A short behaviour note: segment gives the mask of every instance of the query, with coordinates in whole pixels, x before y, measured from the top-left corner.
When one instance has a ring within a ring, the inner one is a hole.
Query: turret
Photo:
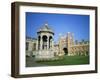
[[[71,55],[71,51],[70,48],[73,44],[74,46],[74,37],[73,33],[68,32],[67,35],[67,40],[66,38],[68,52],[68,55]]]

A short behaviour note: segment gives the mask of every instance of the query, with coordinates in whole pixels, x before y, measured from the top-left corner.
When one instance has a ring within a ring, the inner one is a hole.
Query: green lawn
[[[43,66],[52,66],[65,65],[78,65],[85,64],[89,64],[89,56],[64,56],[64,58],[59,60],[55,60],[43,61],[35,61],[35,58],[33,57],[26,57],[26,67],[30,67]]]
[[[50,65],[54,66],[59,65],[72,65],[85,64],[89,64],[89,56],[63,56],[65,57],[61,60],[49,61],[41,61],[36,63],[38,63],[46,65]]]

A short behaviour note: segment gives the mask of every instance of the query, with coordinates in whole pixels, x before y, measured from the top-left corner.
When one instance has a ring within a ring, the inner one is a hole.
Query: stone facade
[[[83,40],[79,42],[78,40],[74,40],[74,35],[71,33],[69,31],[65,37],[60,37],[59,42],[59,48],[60,52],[59,50],[60,54],[64,54],[69,56],[80,55],[90,55],[88,54],[89,52],[89,41],[87,41]]]
[[[27,48],[27,47],[30,49],[27,50],[26,48],[27,56],[29,56],[29,52],[30,54],[31,55],[30,51],[31,52],[33,53],[31,54],[35,55],[36,60],[37,59],[50,59],[54,57],[54,38],[53,40],[54,33],[48,26],[47,22],[46,24],[42,25],[44,26],[40,28],[37,32],[37,39],[33,40],[35,39],[29,39],[31,40],[27,39],[26,41],[26,45],[29,44],[29,45],[25,47]],[[34,50],[32,49],[31,48],[34,47],[36,48]],[[31,46],[34,44],[37,44],[35,46]]]
[[[44,26],[38,30],[37,34],[38,36],[36,50],[37,50],[36,57],[34,58],[39,59],[50,59],[54,57],[54,53],[53,50],[54,52],[53,47],[54,45],[53,40],[54,32],[49,28],[47,23],[45,24],[44,25]]]
[[[26,40],[26,55],[29,56],[35,55],[35,58],[38,59],[50,59],[55,57],[56,56],[62,56],[66,55],[70,56],[79,55],[90,55],[88,54],[89,52],[89,41],[85,41],[85,40],[80,41],[80,42],[76,40],[75,42],[74,37],[75,36],[71,33],[69,32],[65,35],[67,36],[60,36],[57,44],[54,44],[54,37],[53,39],[54,35],[54,31],[53,33],[52,29],[50,29],[48,24],[46,24],[48,23],[44,24],[44,26],[40,28],[37,32],[37,39],[33,38],[31,38],[27,37]]]
[[[36,51],[36,47],[37,43],[36,45],[37,39],[28,37],[26,39],[26,55],[29,56],[35,55]]]

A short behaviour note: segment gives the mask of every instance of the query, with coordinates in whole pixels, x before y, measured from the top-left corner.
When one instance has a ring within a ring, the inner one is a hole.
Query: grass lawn
[[[89,64],[89,56],[63,56],[65,57],[61,60],[50,61],[46,61],[36,62],[38,63],[46,65],[50,65],[54,66],[59,65],[74,65],[85,64]]]
[[[46,61],[38,61],[40,62],[35,61],[35,58],[33,57],[26,57],[26,67],[30,67],[43,66],[53,66],[66,65],[78,65],[85,64],[89,64],[89,56],[64,56],[64,58],[60,60],[56,60]]]

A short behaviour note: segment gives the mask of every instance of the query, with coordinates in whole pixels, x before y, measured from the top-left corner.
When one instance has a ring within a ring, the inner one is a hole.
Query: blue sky
[[[89,15],[83,15],[67,14],[56,14],[44,13],[40,13],[26,12],[26,36],[32,37],[35,38],[37,37],[37,30],[41,27],[47,22],[48,22],[48,23],[53,30],[55,34],[54,36],[54,40],[57,41],[59,37],[59,34],[62,34],[62,36],[67,34],[67,32],[71,32],[74,33],[74,38],[75,40],[79,40],[79,41],[83,39],[85,40],[89,40],[89,25],[90,27],[89,22],[90,22],[89,19],[90,21],[89,17],[90,19]]]

